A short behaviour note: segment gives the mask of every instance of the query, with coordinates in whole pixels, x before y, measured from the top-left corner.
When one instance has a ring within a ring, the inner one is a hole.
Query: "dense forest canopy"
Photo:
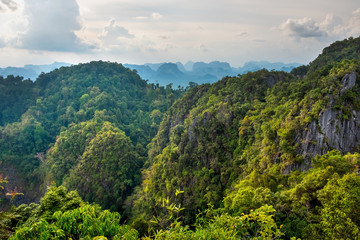
[[[0,186],[6,189],[1,190],[0,237],[4,239],[248,239],[360,239],[360,179],[359,175],[360,151],[360,38],[350,38],[330,45],[311,64],[293,69],[291,73],[262,70],[232,77],[228,76],[213,84],[191,85],[186,90],[149,84],[132,71],[119,64],[100,61],[61,68],[47,74],[43,74],[34,82],[11,76],[0,79],[0,97],[5,99],[0,106],[0,153],[1,159]]]
[[[59,184],[68,174],[70,169],[76,165],[85,150],[85,148],[101,129],[102,123],[108,122],[126,134],[130,139],[138,155],[138,172],[147,155],[146,146],[156,133],[163,114],[177,97],[182,94],[182,90],[172,90],[171,86],[161,87],[152,84],[148,84],[135,73],[119,64],[99,61],[70,67],[63,67],[47,74],[42,74],[34,83],[17,77],[9,76],[5,79],[1,78],[2,94],[6,100],[1,111],[1,124],[0,154],[3,165],[18,173],[28,184],[21,187],[24,194],[23,198],[30,200],[38,199],[44,187],[40,188],[45,182],[54,180]],[[53,179],[53,174],[57,166],[61,166],[63,173]]]

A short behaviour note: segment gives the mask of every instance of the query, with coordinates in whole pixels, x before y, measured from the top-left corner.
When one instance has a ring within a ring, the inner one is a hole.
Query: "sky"
[[[55,61],[75,64],[96,60],[113,61],[121,63],[143,64],[144,63],[201,61],[208,62],[217,60],[228,62],[235,67],[242,66],[246,61],[295,62],[306,64],[318,57],[324,47],[337,40],[342,40],[351,36],[356,37],[360,36],[360,4],[358,0],[242,0],[129,0],[0,0],[0,67],[13,66],[19,67],[28,64],[48,64]]]

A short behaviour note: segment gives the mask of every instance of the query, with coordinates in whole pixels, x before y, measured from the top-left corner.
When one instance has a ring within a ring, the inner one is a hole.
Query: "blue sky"
[[[235,66],[241,66],[245,61],[258,60],[307,63],[315,58],[323,48],[332,42],[352,36],[356,37],[360,35],[360,4],[358,0],[305,0],[301,1],[287,0],[200,0],[196,1],[184,0],[180,1],[168,0],[19,0],[0,0],[0,67],[11,66],[22,66],[26,64],[45,64],[57,61],[73,63],[86,62],[94,60],[105,60],[123,63],[167,62],[208,61],[218,60],[228,62]]]

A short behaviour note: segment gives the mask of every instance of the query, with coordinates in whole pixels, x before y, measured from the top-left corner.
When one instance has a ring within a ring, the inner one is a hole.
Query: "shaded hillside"
[[[358,49],[359,37],[333,43],[308,66],[302,66],[291,72],[261,70],[223,79],[213,84],[192,85],[185,93],[145,82],[135,72],[114,63],[94,62],[61,69],[40,76],[33,87],[38,90],[35,104],[24,100],[29,106],[20,119],[1,127],[0,151],[4,168],[16,176],[22,175],[29,184],[28,189],[37,189],[40,183],[50,186],[39,204],[21,205],[0,213],[0,238],[25,239],[107,238],[158,239],[360,239],[360,178],[359,174],[360,158],[360,65]],[[159,70],[169,74],[181,74],[178,65],[170,64]],[[0,187],[8,184],[0,172]],[[24,196],[39,195],[38,191],[27,191]],[[102,210],[96,203],[113,212]],[[15,196],[16,189],[8,193]],[[121,223],[119,212],[124,217]]]
[[[149,168],[143,171],[144,178],[142,187],[135,196],[134,205],[135,215],[143,214],[150,216],[156,214],[156,199],[172,196],[180,189],[184,192],[181,198],[171,200],[184,207],[183,220],[189,224],[195,220],[194,212],[206,209],[209,204],[216,207],[224,207],[233,212],[247,211],[263,204],[279,204],[279,221],[292,221],[285,216],[291,215],[303,223],[302,230],[290,223],[285,226],[295,232],[298,237],[311,235],[309,228],[315,227],[317,234],[322,231],[310,223],[315,220],[311,214],[314,210],[322,206],[316,192],[325,186],[331,175],[327,176],[306,203],[307,209],[303,217],[298,216],[300,209],[290,208],[283,213],[285,201],[299,201],[294,198],[277,199],[270,197],[279,194],[287,194],[294,190],[290,180],[299,174],[297,170],[305,171],[309,169],[315,156],[327,154],[332,150],[339,150],[332,153],[341,162],[341,154],[356,153],[360,142],[360,104],[359,86],[360,62],[356,60],[347,60],[349,51],[337,46],[341,45],[346,49],[357,49],[358,38],[334,44],[325,50],[313,64],[323,63],[317,70],[311,63],[309,69],[314,69],[303,78],[282,72],[269,72],[264,70],[235,77],[228,77],[212,85],[203,85],[193,89],[175,103],[165,116],[158,133],[150,145],[149,156]],[[355,171],[358,154],[351,156],[353,161],[345,172],[350,174]],[[265,198],[263,202],[252,205],[255,198]],[[350,59],[355,59],[359,56],[351,51]],[[311,171],[303,173],[302,177],[312,175]],[[341,171],[334,166],[334,172]],[[305,179],[299,178],[297,184]]]
[[[75,125],[89,121],[95,117],[100,125],[105,122],[109,122],[131,139],[131,144],[136,146],[136,151],[140,162],[136,168],[138,172],[147,153],[145,148],[157,131],[163,113],[181,93],[168,88],[158,87],[152,84],[148,84],[135,73],[119,64],[104,62],[93,62],[69,67],[63,67],[47,74],[41,74],[35,82],[8,77],[2,81],[4,94],[8,94],[9,103],[4,102],[1,109],[3,125],[0,129],[2,138],[0,140],[0,154],[3,164],[19,171],[29,185],[18,187],[25,193],[25,197],[38,198],[40,193],[38,187],[44,180],[44,174],[48,182],[52,180],[47,170],[53,166],[45,166],[47,156],[46,152],[56,140],[60,141],[61,132],[70,130]],[[81,156],[86,149],[77,143],[73,145],[68,141],[64,147],[77,156],[75,161],[79,160],[77,153]],[[63,151],[57,159],[51,158],[57,163],[62,161]],[[91,137],[86,135],[87,145],[96,134]],[[66,176],[59,176],[58,182]],[[13,104],[9,100],[17,100]],[[27,194],[29,190],[34,194]],[[1,174],[6,176],[6,172]]]
[[[21,77],[11,75],[4,78],[0,76],[0,126],[4,126],[5,124],[17,121],[20,117],[30,106],[35,104],[35,100],[39,94],[39,89],[37,88],[35,83],[29,80],[25,80]]]

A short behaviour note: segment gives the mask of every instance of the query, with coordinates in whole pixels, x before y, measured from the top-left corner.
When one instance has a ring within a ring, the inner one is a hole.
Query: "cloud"
[[[1,3],[0,7],[0,11],[5,11],[4,7],[2,6],[4,5],[9,9],[12,11],[13,11],[17,10],[18,6],[17,7],[17,3],[12,0],[1,0],[0,3]]]
[[[281,31],[282,30],[291,37],[293,37],[298,40],[302,38],[315,38],[326,37],[328,33],[322,30],[321,31],[319,24],[314,21],[313,19],[309,18],[304,18],[300,19],[289,19],[280,26]]]
[[[98,38],[103,41],[104,44],[118,45],[120,42],[118,41],[120,37],[121,38],[126,38],[131,39],[135,37],[134,35],[130,34],[128,30],[125,28],[115,24],[115,19],[111,19],[105,27],[104,27],[102,35]]]
[[[248,35],[248,33],[244,31],[239,33],[235,36],[239,37],[242,37]]]
[[[263,39],[262,39],[254,39],[251,41],[258,43],[263,43],[267,41]]]
[[[163,18],[163,15],[157,12],[154,12],[150,15],[152,16],[139,16],[135,17],[135,19],[140,20],[147,20],[151,19],[155,20],[159,20]]]
[[[209,51],[207,47],[203,44],[200,44],[199,49],[200,47],[200,51],[204,52],[208,52]]]
[[[350,34],[351,35],[355,37],[359,35],[360,35],[360,8],[359,8],[353,12],[348,25],[348,30]]]
[[[145,20],[149,19],[149,17],[143,16],[139,16],[135,17],[135,19],[140,20]]]
[[[322,28],[327,31],[328,35],[329,34],[333,33],[337,31],[339,27],[343,25],[343,22],[341,18],[333,15],[334,14],[327,14],[325,18],[319,25]]]
[[[360,33],[360,8],[356,9],[345,21],[341,18],[332,14],[327,14],[324,20],[316,22],[316,21],[310,18],[294,19],[289,19],[280,25],[279,29],[289,36],[293,38],[298,41],[302,39],[307,39],[311,38],[320,40],[321,39],[325,39],[332,41],[346,37],[353,36],[358,36]]]
[[[153,14],[151,15],[153,19],[158,20],[164,17],[159,13],[157,12],[153,12],[155,13],[151,13]]]
[[[76,36],[75,31],[81,30],[82,26],[79,20],[79,7],[76,0],[27,0],[25,3],[25,12],[28,23],[27,31],[25,33],[19,34],[19,42],[18,47],[31,50],[68,52],[77,52],[89,50],[90,46],[84,43]]]
[[[4,40],[5,39],[0,38],[0,48],[2,48],[6,46],[6,44]]]

